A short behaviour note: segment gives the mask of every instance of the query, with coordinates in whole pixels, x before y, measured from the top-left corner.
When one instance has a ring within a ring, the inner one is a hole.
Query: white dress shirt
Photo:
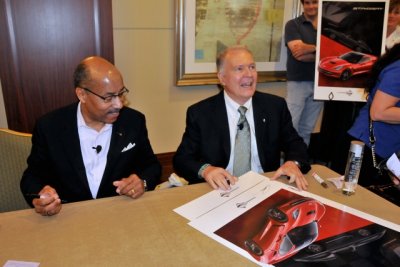
[[[234,153],[235,139],[238,128],[237,123],[239,119],[240,115],[238,109],[240,105],[231,99],[228,94],[224,90],[224,96],[226,108],[228,116],[229,129],[230,137],[230,142],[231,146],[229,162],[226,168],[227,171],[232,174],[233,172]],[[247,109],[245,115],[247,120],[249,124],[251,136],[251,170],[258,173],[264,173],[259,158],[255,133],[254,119],[252,105],[252,99],[249,99],[244,105]]]
[[[93,198],[96,198],[106,165],[107,161],[107,157],[109,149],[111,137],[112,129],[112,124],[107,124],[98,132],[94,129],[90,128],[85,122],[81,112],[81,104],[79,102],[77,112],[77,123],[80,142],[81,151],[88,181],[91,193]],[[94,149],[98,146],[102,147],[98,152]]]

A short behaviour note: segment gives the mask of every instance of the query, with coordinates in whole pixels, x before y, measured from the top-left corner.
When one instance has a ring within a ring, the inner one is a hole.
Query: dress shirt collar
[[[77,125],[78,129],[82,127],[83,127],[94,130],[94,129],[87,125],[83,117],[81,110],[81,102],[78,103],[77,114]],[[101,130],[100,132],[103,132],[109,130],[111,127],[112,129],[112,124],[105,124]]]
[[[251,98],[246,102],[242,105],[240,105],[233,100],[226,92],[225,90],[224,93],[224,97],[227,109],[230,110],[234,110],[232,111],[237,112],[238,108],[241,106],[243,106],[247,108],[246,116],[248,113],[248,111],[250,111],[252,107],[252,98]]]

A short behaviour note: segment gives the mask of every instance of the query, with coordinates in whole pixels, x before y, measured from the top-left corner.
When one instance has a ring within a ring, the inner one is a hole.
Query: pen
[[[314,172],[313,171],[312,175],[315,180],[325,188],[328,188],[328,186],[326,182],[317,174]]]
[[[25,196],[35,198],[41,198],[41,195],[40,194],[28,193],[29,194],[25,194]],[[62,199],[61,198],[61,203],[67,203],[67,201]]]

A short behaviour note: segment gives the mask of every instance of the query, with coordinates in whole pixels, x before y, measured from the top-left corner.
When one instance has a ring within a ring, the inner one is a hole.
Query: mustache
[[[110,110],[106,113],[110,113],[108,114],[113,113],[119,113],[121,109],[115,108]]]

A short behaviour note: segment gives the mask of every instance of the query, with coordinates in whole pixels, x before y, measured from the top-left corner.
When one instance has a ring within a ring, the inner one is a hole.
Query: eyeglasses
[[[113,99],[117,97],[120,98],[121,98],[125,97],[128,92],[129,94],[129,90],[125,87],[123,87],[119,93],[115,94],[110,94],[106,96],[102,96],[94,92],[87,88],[83,87],[81,87],[81,88],[90,93],[100,98],[105,102],[103,103],[108,103],[112,102]]]

